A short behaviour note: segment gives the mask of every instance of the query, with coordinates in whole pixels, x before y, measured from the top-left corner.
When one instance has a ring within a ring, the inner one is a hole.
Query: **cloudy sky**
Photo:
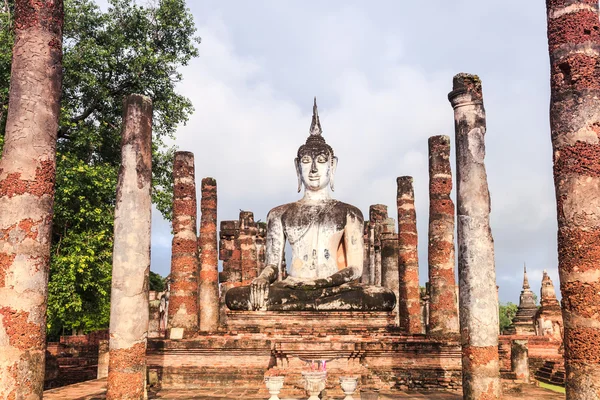
[[[185,69],[180,91],[192,100],[196,110],[188,124],[180,129],[176,143],[180,149],[195,152],[198,187],[201,177],[211,176],[217,179],[219,220],[236,219],[240,209],[254,211],[256,219],[265,220],[269,208],[298,199],[293,158],[308,134],[313,96],[317,96],[324,136],[339,158],[335,198],[358,206],[366,216],[370,204],[385,203],[395,219],[396,176],[414,176],[417,207],[421,282],[427,279],[428,168],[427,137],[440,134],[450,135],[454,146],[453,112],[447,98],[455,74],[464,71],[481,76],[487,113],[486,164],[492,201],[491,222],[495,245],[497,275],[501,302],[517,302],[521,287],[523,262],[527,263],[532,289],[538,294],[543,269],[547,269],[557,286],[556,222],[548,112],[549,102],[549,75],[544,2],[515,0],[435,0],[427,1],[273,0],[269,1],[189,0],[201,38],[200,55]],[[170,226],[155,213],[153,228],[152,269],[166,276],[170,270]]]

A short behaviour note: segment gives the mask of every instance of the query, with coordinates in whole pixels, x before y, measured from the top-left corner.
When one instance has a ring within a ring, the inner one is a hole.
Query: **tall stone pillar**
[[[517,379],[521,380],[529,384],[530,378],[529,364],[528,357],[528,339],[513,339],[511,342],[511,369],[516,375]]]
[[[217,184],[215,179],[211,178],[203,178],[202,183],[200,237],[199,241],[200,247],[200,294],[199,298],[200,310],[200,330],[204,332],[213,332],[217,330],[219,325],[219,304],[218,259],[217,236]]]
[[[42,397],[44,381],[47,291],[54,195],[56,142],[57,138],[62,78],[62,46],[63,0],[31,2],[27,0],[15,0],[14,40],[8,111],[3,150],[0,165],[0,398],[30,399]]]
[[[569,1],[547,0],[548,39],[551,67],[551,94],[550,117],[554,164],[554,179],[557,203],[559,275],[563,309],[567,399],[600,399],[600,195],[600,75],[598,67],[600,63],[600,38],[598,1],[592,0]]]
[[[198,269],[197,222],[197,208],[194,159],[193,153],[180,151],[175,153],[173,169],[174,184],[173,193],[173,216],[172,220],[173,232],[171,268],[171,281],[168,316],[168,338],[173,339],[179,339],[192,336],[198,331]]]
[[[452,176],[450,162],[450,137],[442,135],[429,137],[429,225],[428,256],[430,289],[428,335],[437,336],[459,335],[459,323],[457,311],[457,299],[455,293],[456,284],[455,279],[454,216],[455,207],[450,197],[452,187]]]
[[[115,213],[110,322],[109,363],[107,390],[107,399],[143,399],[145,391],[146,344],[149,320],[149,274],[150,268],[152,161],[151,145],[152,141],[152,102],[148,97],[137,95],[130,95],[125,99],[121,148],[122,152],[121,165],[117,185]]]
[[[421,313],[417,246],[418,240],[414,199],[413,178],[409,176],[397,177],[398,236],[399,290],[398,306],[400,329],[409,334],[419,334],[423,332]]]
[[[489,222],[490,200],[484,163],[485,149],[484,137],[486,132],[485,112],[483,102],[481,82],[476,75],[458,74],[453,78],[453,91],[448,95],[454,111],[456,138],[457,188],[457,209],[458,259],[460,298],[460,324],[462,341],[463,399],[495,399],[501,397],[498,348],[499,323],[498,318],[498,298],[494,258],[494,246]]]

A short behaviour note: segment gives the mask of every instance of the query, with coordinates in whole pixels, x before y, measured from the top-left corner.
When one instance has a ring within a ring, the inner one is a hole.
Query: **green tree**
[[[88,331],[108,326],[113,237],[113,221],[116,181],[120,159],[122,100],[125,95],[132,93],[144,94],[152,98],[154,106],[153,123],[153,201],[156,207],[169,220],[172,191],[171,176],[173,147],[166,144],[174,138],[177,127],[186,122],[193,109],[190,100],[178,93],[175,86],[182,78],[179,68],[198,55],[196,46],[199,42],[191,13],[186,7],[185,0],[158,0],[150,5],[140,6],[128,0],[109,0],[109,10],[103,11],[91,0],[65,0],[64,53],[64,75],[61,117],[57,146],[57,176],[48,308],[48,327],[51,338],[66,328]],[[4,134],[12,45],[12,0],[0,7],[0,148]]]
[[[515,304],[509,302],[505,304],[500,304],[499,309],[499,320],[500,332],[502,332],[508,328],[512,323],[513,319],[516,314],[518,306]]]
[[[160,292],[164,291],[166,286],[165,279],[160,275],[151,271],[150,270],[149,282],[149,286],[150,290],[158,292]]]

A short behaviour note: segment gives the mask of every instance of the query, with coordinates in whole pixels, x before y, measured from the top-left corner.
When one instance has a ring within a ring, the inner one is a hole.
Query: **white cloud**
[[[240,208],[254,211],[256,219],[264,219],[269,208],[298,199],[293,161],[298,146],[307,138],[313,96],[317,95],[324,135],[340,159],[336,181],[335,198],[359,206],[367,216],[369,204],[387,203],[391,217],[395,217],[396,176],[410,175],[414,177],[420,239],[421,281],[427,280],[427,137],[441,133],[454,137],[453,114],[447,99],[453,75],[466,69],[482,76],[488,120],[486,163],[492,200],[492,224],[501,301],[518,301],[522,261],[538,269],[556,270],[556,232],[548,119],[548,68],[544,5],[526,5],[515,0],[493,5],[467,0],[450,5],[443,1],[407,5],[381,0],[371,5],[358,1],[304,2],[227,2],[210,0],[190,3],[201,38],[200,56],[185,69],[181,92],[192,99],[196,112],[187,125],[178,131],[177,146],[195,153],[198,187],[203,176],[213,176],[218,180],[219,219],[236,219]],[[154,256],[167,252],[171,233],[165,224],[153,228]],[[152,268],[168,273],[167,257],[161,256],[161,266]],[[542,280],[531,273],[530,283]]]

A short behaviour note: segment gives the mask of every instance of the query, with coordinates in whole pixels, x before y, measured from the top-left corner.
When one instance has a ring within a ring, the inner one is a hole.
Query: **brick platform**
[[[286,375],[286,391],[282,392],[283,397],[294,395],[303,388],[301,373],[309,360],[327,360],[328,388],[333,396],[342,396],[337,379],[343,375],[360,376],[360,388],[396,391],[408,390],[459,391],[461,384],[461,355],[459,341],[429,339],[422,335],[402,335],[394,325],[395,317],[394,313],[326,312],[240,312],[228,312],[228,332],[200,335],[195,338],[176,341],[168,340],[151,340],[148,345],[147,360],[150,384],[155,383],[163,390],[182,389],[231,388],[264,390],[264,373],[276,366]]]
[[[176,390],[149,391],[149,399],[174,400],[184,399],[191,400],[205,400],[218,399],[222,400],[245,399],[265,399],[269,397],[265,390],[259,390],[232,388],[218,389]],[[44,392],[44,400],[105,400],[106,379],[86,382]],[[522,384],[504,392],[503,399],[507,400],[524,399],[549,400],[562,400],[566,396],[530,385]],[[382,391],[378,400],[390,400],[394,399],[415,400],[427,399],[446,400],[461,400],[461,395],[456,393],[442,392],[432,392]],[[289,400],[306,399],[306,395],[293,398],[280,396],[282,400]],[[357,391],[354,396],[355,400],[360,400],[360,395]],[[330,400],[343,398],[339,396],[330,398]]]
[[[393,312],[363,312],[341,311],[337,312],[331,311],[324,312],[294,311],[279,312],[271,311],[228,311],[226,312],[227,328],[230,332],[258,332],[280,334],[313,334],[317,335],[326,333],[345,334],[355,333],[359,334],[384,333],[394,328],[396,316]]]

